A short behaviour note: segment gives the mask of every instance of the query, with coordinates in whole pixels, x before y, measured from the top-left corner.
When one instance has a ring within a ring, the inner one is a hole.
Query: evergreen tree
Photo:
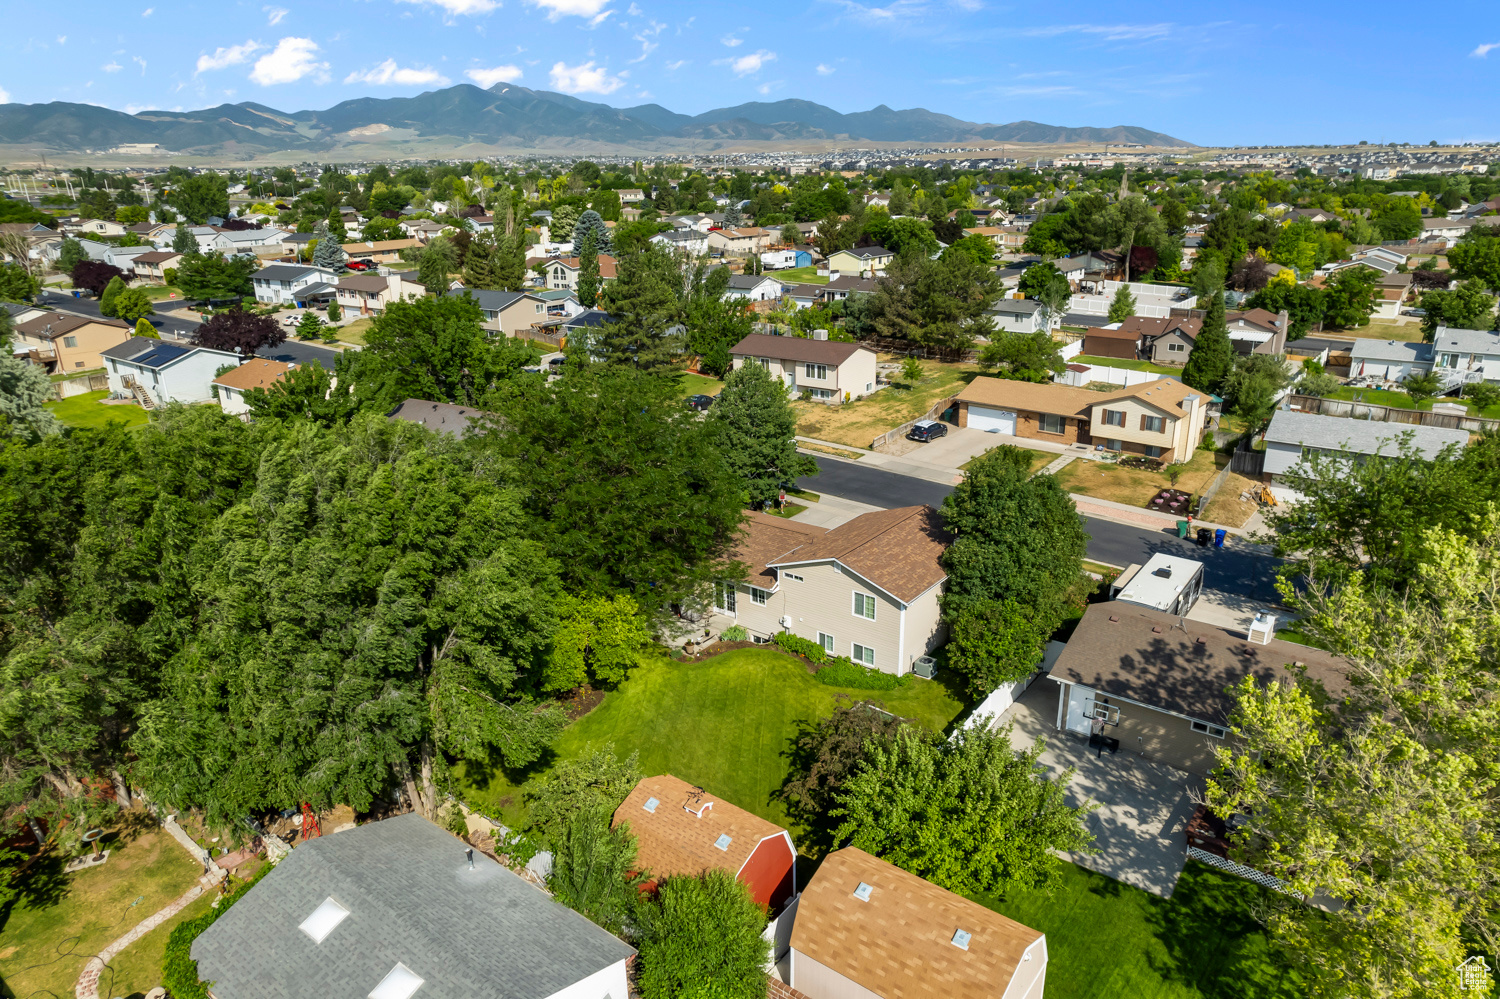
[[[733,473],[741,480],[748,504],[757,505],[776,501],[782,488],[790,488],[798,477],[817,474],[817,464],[812,458],[798,452],[795,441],[797,418],[791,407],[784,384],[756,363],[748,363],[728,374],[724,387],[707,420],[710,437]]]
[[[1182,376],[1184,383],[1203,392],[1218,394],[1233,364],[1233,351],[1227,328],[1223,295],[1215,291],[1210,298],[1205,319],[1187,360]]]
[[[324,323],[315,313],[309,309],[301,318],[296,328],[296,333],[299,339],[306,340],[320,339]]]
[[[45,404],[55,398],[53,387],[44,369],[14,356],[11,347],[13,323],[10,314],[0,309],[0,438],[35,438],[58,433],[62,426]]]
[[[500,290],[499,259],[500,255],[491,234],[485,234],[472,239],[466,258],[464,272],[464,280],[467,287],[478,290]]]
[[[193,255],[200,252],[198,239],[191,233],[188,222],[180,221],[174,233],[171,248],[174,252],[186,255]]]
[[[1137,303],[1129,288],[1128,284],[1122,284],[1114,296],[1108,311],[1108,319],[1110,323],[1118,323],[1134,315]]]
[[[348,255],[343,250],[338,238],[330,231],[326,225],[320,224],[316,232],[317,238],[312,259],[313,266],[330,270],[339,275],[344,270]]]
[[[518,234],[498,237],[494,262],[495,274],[498,287],[504,290],[519,292],[524,287],[526,275],[524,239]]]
[[[587,236],[593,235],[596,253],[613,254],[612,234],[598,213],[591,209],[583,211],[573,229],[571,238],[575,253],[579,252]]]
[[[449,271],[448,262],[444,255],[429,246],[421,254],[418,259],[418,281],[434,295],[442,295],[446,290],[449,283],[448,275]]]
[[[342,212],[336,205],[329,212],[327,220],[327,231],[341,243],[347,240],[347,228],[343,220]]]
[[[605,285],[600,297],[600,306],[611,314],[611,321],[598,329],[594,339],[595,353],[610,363],[631,365],[648,370],[667,370],[677,363],[683,347],[676,326],[681,310],[682,271],[677,257],[663,245],[647,243],[641,251],[621,256],[617,261],[617,279]]]
[[[120,293],[124,290],[125,286],[121,277],[115,276],[109,282],[99,299],[99,309],[102,316],[111,317],[116,316],[115,302]]]
[[[584,235],[579,254],[580,270],[577,292],[579,302],[587,308],[592,308],[597,301],[601,286],[600,271],[594,233],[588,230]]]
[[[722,225],[724,229],[737,229],[742,227],[744,223],[743,213],[737,201],[732,200],[725,209]]]
[[[136,322],[133,335],[137,337],[160,339],[159,333],[151,323],[142,316]]]
[[[327,318],[330,323],[337,323],[342,317],[342,309],[336,298],[330,300],[327,309]]]

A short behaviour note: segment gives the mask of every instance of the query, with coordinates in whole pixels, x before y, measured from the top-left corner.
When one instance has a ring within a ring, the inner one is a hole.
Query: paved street
[[[94,318],[101,318],[98,300],[90,298],[75,298],[69,293],[45,288],[38,297],[38,303],[64,312]],[[188,313],[175,310],[167,312],[168,306],[163,303],[156,303],[157,314],[147,318],[167,339],[180,339],[190,337],[198,324],[195,320],[184,318]]]
[[[1178,538],[1170,529],[1154,530],[1086,516],[1085,525],[1090,537],[1087,553],[1088,558],[1118,566],[1144,562],[1154,553],[1172,554],[1205,562],[1208,588],[1270,604],[1281,603],[1273,585],[1279,560],[1262,554],[1243,541],[1232,539],[1223,549],[1203,548]],[[818,457],[820,475],[799,479],[798,488],[883,509],[923,503],[937,508],[954,487],[836,459]]]

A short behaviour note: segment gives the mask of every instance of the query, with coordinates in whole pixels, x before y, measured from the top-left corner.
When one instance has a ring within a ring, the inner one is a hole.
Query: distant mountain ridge
[[[287,113],[252,101],[187,112],[151,110],[130,114],[92,105],[65,103],[0,105],[0,144],[39,146],[61,151],[105,150],[129,144],[153,144],[178,153],[327,151],[363,142],[448,140],[457,145],[502,146],[523,150],[561,141],[576,145],[644,148],[688,140],[777,142],[804,140],[948,143],[975,141],[1030,143],[1099,142],[1185,147],[1193,144],[1137,126],[1071,128],[1024,121],[1000,125],[969,122],[923,109],[894,110],[884,105],[848,115],[805,100],[754,102],[688,116],[654,104],[619,109],[552,92],[499,83],[489,90],[463,84],[410,97],[351,99],[324,110]]]

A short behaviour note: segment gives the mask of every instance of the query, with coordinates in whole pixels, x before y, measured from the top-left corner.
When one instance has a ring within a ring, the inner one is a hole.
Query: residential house
[[[253,275],[254,296],[259,303],[279,305],[301,305],[308,300],[308,295],[331,291],[339,279],[333,271],[304,264],[276,263],[263,268]]]
[[[417,239],[424,244],[443,232],[445,228],[451,228],[429,219],[414,219],[401,220],[398,225],[407,237]]]
[[[134,396],[148,410],[170,402],[197,403],[212,399],[211,383],[220,368],[226,365],[238,366],[241,360],[237,353],[168,342],[153,338],[132,337],[102,351],[111,394],[117,397]]]
[[[869,246],[835,251],[829,254],[827,262],[831,274],[871,277],[882,276],[895,255],[892,251],[879,246]]]
[[[920,996],[940,996],[944,999],[1043,999],[1049,955],[1045,935],[852,846],[828,854],[798,900],[790,942],[788,985],[806,999],[909,999]]]
[[[1482,381],[1500,382],[1500,332],[1440,327],[1435,332],[1431,346],[1433,369],[1439,376],[1446,390],[1458,384]]]
[[[318,235],[314,233],[283,233],[280,239],[282,257],[291,257],[294,261],[310,255],[309,246],[318,239]]]
[[[709,253],[709,234],[693,229],[683,229],[658,233],[650,238],[650,242],[666,246],[670,249],[682,251],[692,256],[701,256]]]
[[[103,262],[118,268],[127,275],[134,275],[134,259],[154,251],[150,245],[128,247],[109,245],[102,255]]]
[[[1373,377],[1399,382],[1411,375],[1426,373],[1432,369],[1433,348],[1431,344],[1357,337],[1350,352],[1350,377]]]
[[[566,290],[559,289],[533,292],[534,296],[543,300],[546,307],[546,315],[550,318],[571,318],[585,311],[585,307],[580,303],[574,294]]]
[[[165,236],[169,241],[172,232],[175,228],[175,223],[167,223],[146,221],[127,226],[127,231],[148,242],[152,242]]]
[[[422,244],[420,240],[413,238],[360,242],[340,244],[351,261],[365,261],[375,263],[390,263],[398,261],[401,250],[421,248]]]
[[[1026,382],[979,376],[957,396],[959,426],[1068,445],[1079,444],[1176,463],[1188,460],[1202,438],[1207,421],[1208,397],[1174,379],[1159,379],[1105,393],[1059,384]]]
[[[311,839],[298,846],[193,941],[189,953],[215,999],[300,999],[311,996],[386,999],[461,999],[500,994],[510,999],[624,999],[628,994],[627,965],[635,950],[497,862],[414,812]]]
[[[82,218],[60,220],[59,228],[62,232],[77,235],[94,235],[110,237],[121,237],[125,235],[128,227],[117,222],[109,220]]]
[[[280,256],[283,252],[283,243],[285,234],[279,229],[267,229],[231,230],[216,231],[207,241],[205,252],[221,252],[226,256],[242,255],[265,256]],[[200,240],[200,246],[205,241]]]
[[[244,397],[254,389],[269,390],[271,386],[298,366],[294,364],[257,357],[252,357],[237,367],[215,377],[211,384],[217,391],[218,402],[223,412],[248,420],[249,407]]]
[[[183,255],[172,250],[152,250],[134,258],[133,267],[136,277],[166,283],[165,271],[169,268],[178,268]]]
[[[783,284],[783,301],[790,303],[793,309],[798,309],[810,307],[821,301],[825,286],[808,284]]]
[[[533,324],[548,317],[547,302],[537,295],[526,293],[465,288],[447,291],[447,297],[472,297],[483,313],[482,325],[486,330],[506,336],[516,336],[530,331]]]
[[[995,246],[1000,253],[1016,253],[1020,251],[1027,237],[1026,232],[1014,226],[979,226],[963,230],[967,236],[978,235],[989,239]]]
[[[654,883],[675,875],[698,876],[710,870],[725,870],[745,886],[756,903],[776,914],[796,892],[795,867],[796,849],[787,830],[668,773],[641,779],[612,814],[612,828],[627,824],[636,841],[638,869],[649,871]]]
[[[409,300],[423,297],[427,292],[426,287],[398,273],[385,274],[362,273],[347,276],[340,280],[335,287],[337,300],[342,310],[354,309],[363,315],[378,314],[393,301]]]
[[[1313,454],[1357,460],[1356,456],[1378,455],[1397,456],[1407,441],[1421,459],[1432,460],[1449,446],[1460,450],[1469,444],[1470,434],[1466,430],[1355,419],[1279,409],[1273,416],[1263,436],[1265,447],[1263,475],[1267,482],[1280,482],[1282,476]]]
[[[112,319],[94,318],[52,312],[44,313],[17,323],[13,329],[13,352],[46,369],[49,374],[98,369],[104,365],[102,354],[106,349],[123,343],[131,337],[132,325]]]
[[[749,334],[730,350],[733,366],[737,369],[748,363],[759,363],[795,393],[808,392],[812,399],[834,403],[864,396],[876,391],[876,352],[859,344],[828,341],[825,331],[815,331],[826,338],[807,339],[798,337]]]
[[[1227,744],[1231,715],[1237,708],[1235,689],[1249,676],[1261,684],[1296,681],[1298,670],[1336,696],[1346,688],[1345,663],[1327,652],[1276,639],[1249,641],[1246,635],[1152,609],[1117,601],[1091,604],[1046,677],[1059,685],[1055,728],[1081,736],[1100,734],[1119,740],[1120,748],[1202,777],[1216,766],[1214,750]]]
[[[731,256],[745,256],[756,255],[767,249],[773,240],[773,233],[769,230],[758,227],[747,227],[736,229],[716,229],[707,233],[707,242],[711,251],[716,250]]]
[[[484,416],[483,412],[472,407],[415,399],[406,399],[387,415],[388,419],[417,423],[429,429],[453,437],[460,437]]]
[[[1184,364],[1202,326],[1202,319],[1185,316],[1159,318],[1133,316],[1104,328],[1092,328],[1086,331],[1083,353],[1093,356],[1128,359],[1145,359],[1157,364]]]
[[[732,618],[760,641],[784,630],[821,645],[828,652],[897,676],[910,672],[914,659],[929,653],[946,638],[938,601],[946,575],[940,561],[949,541],[937,512],[925,505],[870,512],[830,530],[754,512],[748,513],[735,558],[746,567],[747,578],[715,585],[715,612]]]
[[[855,294],[871,294],[877,289],[876,279],[869,277],[859,277],[852,275],[841,275],[831,279],[828,283],[822,286],[821,301],[828,302],[842,301]]]
[[[1047,327],[1044,310],[1038,301],[1024,299],[999,299],[989,310],[989,316],[997,329],[1005,332],[1026,333],[1045,331]]]
[[[551,290],[564,290],[576,293],[581,269],[579,257],[549,259],[546,264],[546,287]],[[597,257],[601,283],[614,280],[616,276],[616,262],[615,257],[600,253]]]
[[[764,275],[731,275],[724,296],[725,300],[736,300],[754,302],[777,302],[782,296],[782,283],[773,277]]]
[[[640,205],[646,198],[645,192],[641,189],[621,189],[616,192],[620,199],[622,206],[626,205],[635,206]]]

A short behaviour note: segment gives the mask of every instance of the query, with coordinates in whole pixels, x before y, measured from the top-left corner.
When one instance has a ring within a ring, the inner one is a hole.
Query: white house
[[[658,233],[650,238],[651,242],[664,245],[671,249],[681,250],[693,256],[702,256],[709,252],[709,235],[694,229],[685,229]]]
[[[1461,449],[1467,445],[1471,434],[1465,430],[1364,420],[1279,409],[1274,415],[1264,435],[1265,453],[1263,472],[1275,482],[1311,454],[1349,458],[1372,455],[1398,456],[1403,439],[1408,437],[1417,455],[1426,460],[1435,459],[1444,448],[1451,446]]]
[[[1023,299],[1000,299],[989,311],[990,317],[998,330],[1019,333],[1031,333],[1046,330],[1041,304],[1035,301]]]
[[[340,278],[330,270],[301,264],[271,264],[252,275],[256,301],[267,304],[288,305],[297,304],[306,300],[305,291],[321,285],[320,291],[332,292],[332,287]]]
[[[206,243],[205,250],[222,252],[227,256],[239,254],[254,254],[259,247],[275,247],[279,250],[285,235],[281,230],[267,228],[262,230],[218,231],[206,239],[200,238],[200,247]]]
[[[296,368],[296,364],[256,357],[250,359],[236,368],[214,378],[212,384],[217,390],[219,404],[224,413],[247,418],[249,407],[245,400],[246,394],[255,389],[269,390],[270,386]]]
[[[725,300],[739,300],[757,302],[776,301],[781,297],[782,289],[781,283],[772,277],[761,275],[732,275],[724,295]]]
[[[133,396],[147,409],[171,402],[195,403],[212,399],[211,383],[219,369],[227,365],[238,366],[241,359],[236,353],[167,342],[153,338],[132,337],[124,342],[102,351],[110,392],[115,398]]]

